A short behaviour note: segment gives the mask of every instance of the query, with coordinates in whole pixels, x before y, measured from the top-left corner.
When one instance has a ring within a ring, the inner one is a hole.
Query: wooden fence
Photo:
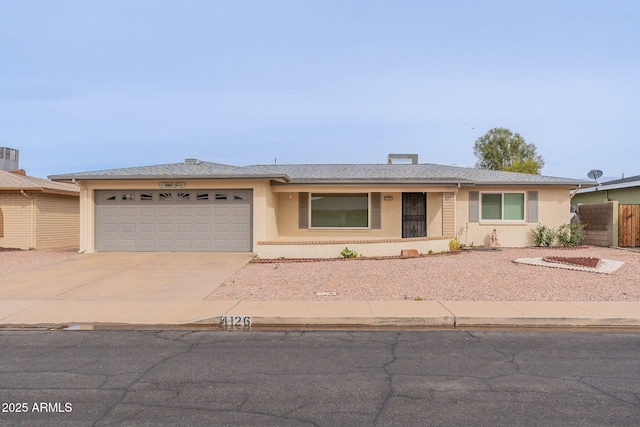
[[[640,247],[640,205],[619,204],[619,209],[618,226],[619,232],[619,247]]]

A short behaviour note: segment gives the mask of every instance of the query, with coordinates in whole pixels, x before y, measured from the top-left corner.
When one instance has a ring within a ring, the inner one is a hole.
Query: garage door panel
[[[192,224],[188,223],[179,223],[176,228],[179,233],[187,233],[191,232],[192,226]]]
[[[199,223],[195,224],[195,231],[199,233],[209,233],[211,230],[211,225],[207,223]]]
[[[158,231],[161,232],[166,233],[168,232],[169,233],[173,232],[173,228],[174,224],[170,223],[159,223],[158,226]]]
[[[155,248],[155,239],[146,239],[142,238],[140,239],[139,240],[139,246],[140,250],[147,251],[153,251]]]
[[[96,205],[96,251],[251,251],[251,208],[252,192],[248,190],[233,190],[161,191],[157,190],[131,191],[98,190],[95,195]]]
[[[140,223],[139,226],[139,231],[142,233],[151,233],[155,232],[155,228],[153,223]]]

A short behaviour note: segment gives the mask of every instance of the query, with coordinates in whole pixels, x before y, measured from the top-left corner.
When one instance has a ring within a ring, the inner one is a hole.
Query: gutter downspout
[[[581,188],[581,184],[578,184],[578,188],[571,194],[570,195],[570,201],[576,196],[578,192]]]
[[[20,193],[24,196],[30,199],[31,203],[30,210],[30,245],[29,249],[33,249],[35,246],[35,199],[33,196],[29,196],[24,190],[20,190]]]

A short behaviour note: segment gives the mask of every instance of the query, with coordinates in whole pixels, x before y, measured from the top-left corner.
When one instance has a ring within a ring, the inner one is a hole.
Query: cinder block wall
[[[580,223],[584,225],[584,244],[588,245],[609,247],[608,246],[618,246],[617,225],[618,202],[608,202],[597,204],[587,204],[579,205],[579,217]]]

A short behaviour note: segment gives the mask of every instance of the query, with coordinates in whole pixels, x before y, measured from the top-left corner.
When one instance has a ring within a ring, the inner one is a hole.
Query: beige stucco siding
[[[456,195],[457,202],[456,223],[456,233],[462,243],[469,245],[489,245],[492,232],[495,228],[499,245],[507,247],[515,247],[530,246],[534,244],[531,231],[540,224],[556,228],[563,224],[568,223],[571,218],[569,192],[569,187],[487,187],[477,188],[470,189],[462,188]],[[528,191],[538,191],[538,222],[527,222],[525,208],[525,221],[519,222],[486,221],[474,222],[469,222],[469,191],[492,192],[524,192],[526,205]]]
[[[427,193],[427,236],[439,236],[443,234],[443,193]]]
[[[401,210],[402,196],[398,193],[390,193],[386,192],[381,194],[381,229],[332,229],[328,230],[320,229],[300,229],[298,212],[299,206],[299,193],[276,193],[278,206],[277,217],[278,239],[283,240],[297,240],[301,239],[310,240],[330,240],[347,236],[355,238],[367,239],[392,238],[401,237]],[[391,197],[394,199],[386,202],[385,197]],[[323,189],[322,192],[330,192]]]
[[[302,240],[319,242],[338,239],[369,239],[402,238],[402,192],[427,192],[427,237],[442,236],[446,221],[453,223],[453,192],[449,190],[450,201],[443,201],[443,188],[421,188],[409,187],[401,189],[403,191],[391,191],[387,188],[363,187],[351,187],[347,188],[343,187],[299,187],[295,189],[310,193],[366,193],[381,192],[381,229],[310,229],[299,229],[299,201],[300,193],[296,191],[284,191],[276,186],[277,208],[276,217],[278,233],[277,240],[286,241],[293,241]],[[449,209],[443,216],[443,205]],[[448,235],[454,233],[452,224]]]

